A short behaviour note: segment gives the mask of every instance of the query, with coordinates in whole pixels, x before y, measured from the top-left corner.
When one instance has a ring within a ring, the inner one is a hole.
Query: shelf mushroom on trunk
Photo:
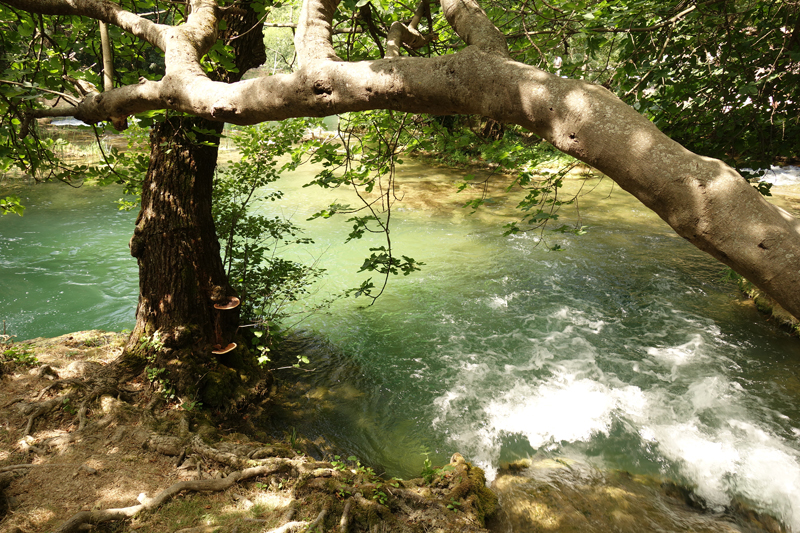
[[[220,313],[216,313],[215,320],[215,334],[217,343],[213,347],[212,354],[219,355],[225,354],[233,350],[237,347],[237,343],[231,342],[224,346],[222,337],[223,337],[220,317]],[[223,298],[213,304],[214,309],[220,311],[227,311],[236,309],[240,304],[240,299],[235,296],[229,296]]]
[[[231,351],[237,347],[237,343],[230,343],[223,348],[220,344],[214,345],[215,350],[212,350],[212,354],[220,355],[225,354]]]
[[[227,310],[234,309],[239,306],[240,302],[239,298],[234,296],[230,296],[224,301],[220,303],[215,303],[213,308],[220,310]]]

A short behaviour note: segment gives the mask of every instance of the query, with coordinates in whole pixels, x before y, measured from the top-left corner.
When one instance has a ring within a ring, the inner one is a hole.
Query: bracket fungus
[[[214,351],[213,349],[212,354],[216,354],[218,355],[225,354],[231,351],[237,347],[237,343],[231,343],[224,347],[224,348],[220,345],[219,344],[214,346]]]
[[[215,309],[226,310],[233,309],[239,306],[240,302],[240,299],[234,296],[231,296],[221,303],[215,303],[214,306]]]

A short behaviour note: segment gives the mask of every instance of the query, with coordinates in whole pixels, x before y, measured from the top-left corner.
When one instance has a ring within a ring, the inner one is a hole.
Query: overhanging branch
[[[477,46],[487,51],[500,54],[509,57],[508,49],[505,37],[501,31],[494,25],[480,6],[473,0],[441,0],[441,6],[448,23],[467,44]]]
[[[115,25],[129,33],[148,42],[161,50],[165,49],[164,37],[169,26],[154,23],[143,17],[125,10],[118,5],[106,0],[70,0],[69,2],[61,0],[0,0],[4,4],[14,8],[33,13],[48,15],[71,15],[87,17]]]

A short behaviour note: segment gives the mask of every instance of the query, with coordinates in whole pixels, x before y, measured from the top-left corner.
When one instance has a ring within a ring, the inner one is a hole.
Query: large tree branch
[[[200,60],[211,48],[217,40],[217,34],[219,9],[215,0],[190,0],[191,11],[185,24],[173,27],[167,31],[165,53],[166,77],[174,75],[206,76],[200,64]]]
[[[441,6],[444,14],[449,24],[468,45],[474,45],[482,48],[487,51],[493,52],[509,57],[509,52],[504,34],[495,26],[475,0],[441,0]]]
[[[0,0],[0,2],[11,7],[29,12],[50,15],[65,15],[84,16],[118,26],[127,32],[150,43],[161,50],[165,49],[164,38],[165,32],[171,27],[154,23],[141,16],[132,13],[123,9],[118,5],[106,0],[72,0],[68,1],[60,0]]]
[[[326,60],[341,61],[333,49],[332,40],[333,33],[332,20],[338,6],[338,0],[304,0],[294,40],[299,65],[301,68],[316,60]]]

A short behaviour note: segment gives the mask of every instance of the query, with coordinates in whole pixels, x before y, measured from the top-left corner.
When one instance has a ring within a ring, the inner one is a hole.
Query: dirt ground
[[[259,443],[241,434],[220,432],[197,421],[197,414],[170,403],[154,401],[148,384],[141,379],[125,382],[115,396],[92,382],[121,352],[122,334],[88,331],[1,346],[15,351],[2,357],[0,377],[0,533],[60,531],[212,532],[367,531],[483,531],[482,520],[494,507],[493,495],[485,492],[481,473],[455,454],[452,465],[436,471],[429,480],[382,480],[354,459],[319,463],[285,442]],[[86,392],[89,384],[101,393],[94,398]]]

